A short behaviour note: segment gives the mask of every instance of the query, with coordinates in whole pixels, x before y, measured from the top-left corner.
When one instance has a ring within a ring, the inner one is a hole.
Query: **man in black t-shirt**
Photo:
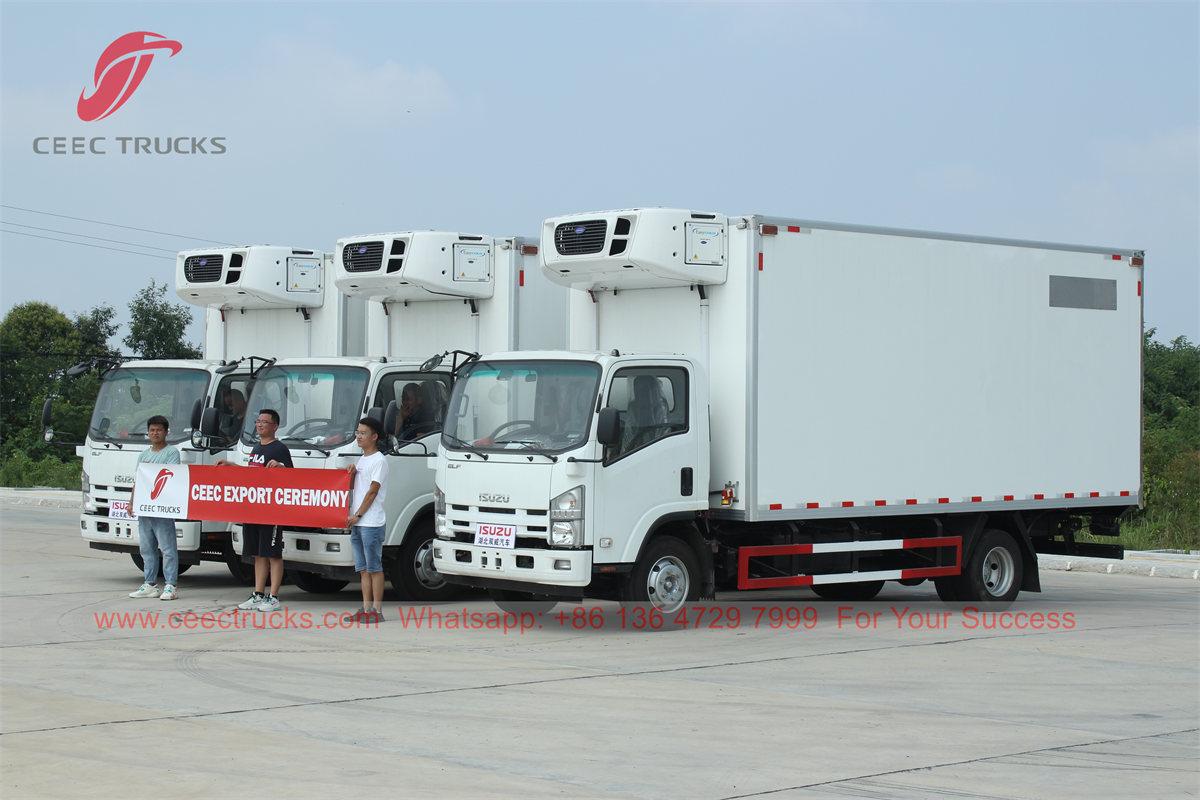
[[[239,605],[238,609],[268,612],[276,610],[281,606],[277,596],[283,577],[283,538],[280,526],[245,523],[243,527],[244,545],[243,554],[254,556],[255,574],[255,590],[249,599]],[[262,409],[258,414],[255,425],[259,441],[251,451],[248,467],[265,468],[293,467],[290,450],[274,437],[280,422],[280,415],[273,409]],[[270,580],[270,593],[265,592],[268,576]],[[228,465],[228,461],[220,459],[216,465]]]

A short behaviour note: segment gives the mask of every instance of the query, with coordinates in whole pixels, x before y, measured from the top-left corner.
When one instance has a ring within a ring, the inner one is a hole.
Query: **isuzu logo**
[[[113,477],[115,483],[126,483],[131,484],[134,482],[134,478],[131,476],[117,475]]]
[[[483,493],[479,493],[479,501],[486,503],[503,503],[505,504],[510,502],[510,496],[501,494]]]

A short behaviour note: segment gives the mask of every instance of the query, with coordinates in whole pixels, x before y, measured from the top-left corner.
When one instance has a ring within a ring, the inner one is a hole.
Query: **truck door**
[[[684,365],[633,365],[617,368],[606,388],[605,405],[616,408],[621,422],[619,443],[606,449],[596,480],[595,560],[599,562],[634,562],[643,538],[650,525],[667,513],[694,510],[698,497],[708,489],[695,483],[697,447],[690,410],[690,373]],[[613,538],[613,548],[599,548],[600,538]]]

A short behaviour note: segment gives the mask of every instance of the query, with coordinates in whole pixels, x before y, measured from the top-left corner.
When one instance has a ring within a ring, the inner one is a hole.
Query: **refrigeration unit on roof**
[[[728,259],[727,219],[724,215],[686,210],[653,208],[624,210],[555,217],[544,221],[541,236],[541,248],[545,273],[554,282],[579,289],[612,290],[722,284],[726,281]]]
[[[344,294],[362,296],[385,302],[399,302],[491,298],[494,292],[496,247],[511,246],[508,240],[453,232],[416,231],[349,237],[338,240],[335,261],[337,288]]]
[[[323,254],[313,250],[279,246],[253,245],[240,247],[198,249],[180,252],[177,256],[176,271],[176,292],[184,300],[195,305],[226,309],[299,308],[317,308],[323,305],[325,280],[322,262]]]

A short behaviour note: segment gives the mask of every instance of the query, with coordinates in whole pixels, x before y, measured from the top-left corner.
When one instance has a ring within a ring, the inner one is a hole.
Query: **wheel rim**
[[[653,606],[665,612],[674,611],[686,602],[690,587],[690,579],[686,568],[682,561],[674,556],[664,556],[652,565],[647,576],[646,588],[648,599]]]
[[[429,589],[439,589],[445,584],[445,580],[436,569],[433,558],[433,538],[421,543],[414,554],[413,569],[414,574],[420,584]]]
[[[982,583],[988,594],[994,597],[1002,597],[1008,592],[1012,585],[1015,572],[1015,567],[1012,555],[1008,549],[1001,546],[995,546],[986,553],[982,561],[981,574]]]

